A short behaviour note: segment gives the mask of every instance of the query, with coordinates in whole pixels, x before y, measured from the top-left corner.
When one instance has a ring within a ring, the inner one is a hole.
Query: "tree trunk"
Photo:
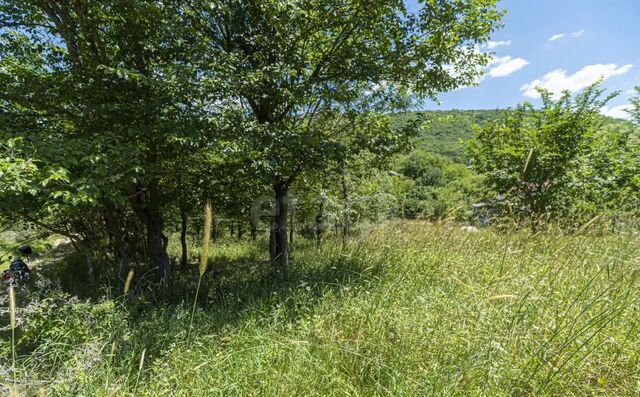
[[[324,222],[324,196],[319,203],[319,210],[315,220],[315,231],[316,243],[319,247],[324,231],[325,227]]]
[[[159,206],[160,202],[159,192],[156,185],[152,183],[148,189],[148,197],[144,197],[145,193],[140,186],[135,186],[135,193],[131,199],[133,209],[137,216],[144,225],[146,230],[147,244],[148,251],[152,261],[156,266],[159,276],[170,281],[171,277],[171,270],[170,261],[166,249],[166,238],[163,233],[164,223]]]
[[[220,239],[222,235],[222,233],[218,219],[214,217],[213,222],[213,238],[214,242]]]
[[[90,286],[94,286],[96,282],[95,269],[94,264],[94,260],[93,255],[90,250],[86,247],[84,247],[84,251],[85,261],[87,269],[87,274],[88,282]]]
[[[293,245],[294,238],[295,220],[295,204],[291,209],[290,217],[289,242],[288,241],[289,247]]]
[[[349,242],[350,220],[350,205],[346,179],[346,173],[343,167],[341,174],[341,179],[343,202],[343,215],[342,236],[342,240],[343,248],[347,248]]]
[[[129,262],[129,257],[126,243],[125,239],[126,239],[124,232],[119,236],[117,238],[116,243],[118,255],[118,278],[123,281],[125,280],[130,269]]]
[[[203,226],[201,221],[197,221],[192,224],[192,228],[195,234],[195,236],[202,236],[202,232]]]
[[[149,211],[148,221],[145,225],[147,230],[147,242],[151,256],[158,270],[159,276],[169,280],[171,277],[171,270],[170,261],[166,250],[165,241],[165,237],[163,233],[163,220],[159,212],[153,211]]]
[[[184,270],[188,269],[188,248],[187,241],[188,221],[188,217],[186,211],[182,209],[181,214],[181,233],[180,237],[181,247],[181,266]]]
[[[81,253],[84,256],[87,275],[87,281],[89,286],[95,286],[96,282],[94,263],[94,258],[90,248],[90,244],[86,241],[82,241],[77,244]]]
[[[257,238],[257,223],[255,218],[252,214],[250,228],[251,238],[254,242]]]
[[[270,230],[270,243],[271,259],[276,267],[277,272],[286,278],[288,275],[288,268],[289,260],[287,226],[288,204],[288,186],[286,182],[282,181],[278,181],[274,186],[275,200],[272,219],[272,224]]]
[[[237,226],[237,236],[238,240],[241,240],[243,236],[244,231],[242,227],[242,224],[239,223]]]
[[[270,227],[269,240],[269,249],[271,261],[274,262],[277,257],[276,248],[276,236],[277,226],[276,219],[275,215],[272,215],[272,219]],[[274,213],[278,209],[273,209]]]
[[[110,203],[104,204],[105,209],[104,220],[106,229],[110,239],[116,265],[115,274],[117,284],[123,283],[129,271],[129,254],[127,246],[127,241],[126,228],[122,214],[117,210],[115,206]]]

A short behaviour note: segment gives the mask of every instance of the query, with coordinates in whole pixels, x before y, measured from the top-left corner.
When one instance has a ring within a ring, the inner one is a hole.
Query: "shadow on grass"
[[[288,277],[284,278],[275,271],[275,266],[260,256],[260,250],[251,250],[241,255],[220,254],[211,258],[208,270],[203,277],[197,304],[194,328],[206,328],[207,333],[214,333],[226,326],[242,322],[245,317],[278,309],[283,311],[284,321],[295,321],[305,312],[310,310],[322,300],[325,294],[348,286],[352,287],[377,280],[383,269],[358,257],[342,254],[339,247],[333,246],[317,249],[311,245],[294,256],[290,264]],[[53,285],[68,294],[83,300],[99,301],[107,296],[122,302],[133,329],[138,327],[140,338],[153,345],[157,335],[159,339],[164,339],[166,332],[153,332],[153,328],[160,329],[190,313],[195,297],[199,273],[196,265],[185,271],[175,267],[172,289],[167,288],[156,280],[153,269],[137,266],[133,285],[126,298],[122,297],[121,286],[114,287],[110,280],[114,280],[108,270],[96,271],[97,279],[102,281],[92,285],[87,281],[88,274],[84,257],[76,252],[68,245],[63,245],[50,252],[37,269],[38,277],[54,280]]]
[[[57,246],[40,257],[32,270],[32,275],[33,279],[30,285],[31,292],[37,295],[40,292],[38,288],[58,289],[80,299],[96,299],[99,295],[104,293],[105,289],[98,285],[89,283],[90,275],[85,257],[74,249],[71,243],[65,243]],[[93,275],[99,278],[102,269],[96,265],[97,272]]]
[[[217,256],[212,262],[213,266],[204,276],[197,302],[193,326],[189,327],[191,312],[197,284],[197,271],[175,273],[173,303],[157,306],[158,298],[150,299],[150,295],[158,292],[137,291],[127,304],[130,328],[129,348],[138,351],[144,348],[150,356],[159,357],[166,353],[168,346],[175,346],[176,340],[189,345],[193,343],[217,343],[227,335],[232,335],[249,324],[262,324],[266,326],[289,327],[312,315],[328,294],[333,294],[346,287],[352,293],[369,284],[378,282],[382,271],[382,265],[377,266],[345,255],[334,254],[327,257],[312,256],[314,261],[301,262],[302,258],[292,261],[288,279],[274,276],[272,265],[267,261],[251,257],[230,258]],[[128,364],[135,367],[136,362],[132,361]]]
[[[332,252],[323,257],[323,250],[292,260],[287,277],[282,276],[274,265],[267,260],[254,257],[231,258],[224,256],[219,256],[212,259],[211,266],[203,278],[200,294],[198,298],[199,307],[206,311],[224,308],[231,312],[242,312],[249,304],[259,305],[266,302],[276,304],[287,300],[288,296],[301,292],[320,297],[328,291],[356,285],[375,280],[382,271],[382,266],[375,266],[353,257]],[[182,282],[186,294],[182,296],[192,303],[194,296],[195,288],[190,288],[197,280],[197,273],[185,275],[181,274],[176,277],[176,286]]]

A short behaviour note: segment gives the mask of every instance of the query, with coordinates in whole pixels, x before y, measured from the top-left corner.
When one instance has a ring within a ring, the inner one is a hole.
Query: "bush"
[[[620,124],[613,124],[599,113],[615,94],[603,97],[604,90],[596,84],[574,97],[567,91],[558,100],[549,92],[541,90],[543,109],[536,109],[530,104],[524,104],[513,110],[506,111],[502,119],[486,124],[477,130],[469,148],[475,169],[486,176],[487,187],[507,197],[516,214],[523,217],[558,216],[570,217],[590,207],[593,212],[604,207],[618,207],[623,196],[634,197],[625,193],[630,189],[637,192],[637,186],[633,183],[634,167],[637,171],[637,150],[628,139],[630,134],[622,132]]]

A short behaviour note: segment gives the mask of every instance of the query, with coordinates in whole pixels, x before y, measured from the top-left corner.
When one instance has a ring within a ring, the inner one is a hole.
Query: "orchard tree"
[[[337,177],[342,203],[342,240],[344,249],[348,245],[351,226],[352,210],[352,181],[363,180],[374,175],[379,170],[388,168],[389,162],[394,155],[407,151],[411,146],[411,138],[415,137],[423,121],[421,114],[400,126],[393,126],[390,117],[362,109],[353,113],[356,117],[349,118],[336,126],[329,128],[330,133],[326,140],[332,143],[334,156],[329,160],[327,169],[319,171],[330,177]]]
[[[591,150],[578,160],[578,165],[571,174],[571,180],[567,196],[575,198],[577,212],[586,214],[590,216],[629,213],[637,215],[639,210],[640,198],[640,142],[633,136],[639,133],[637,126],[618,120],[608,120],[607,124],[598,131],[594,138]]]
[[[473,166],[476,171],[485,175],[488,186],[497,193],[505,195],[515,206],[515,210],[522,215],[540,215],[570,210],[577,199],[568,195],[575,170],[579,168],[584,157],[593,151],[596,139],[605,122],[605,118],[599,114],[601,110],[617,93],[603,97],[604,90],[597,83],[573,97],[567,90],[557,100],[550,91],[540,90],[543,104],[541,109],[536,109],[532,104],[526,103],[512,110],[505,111],[502,119],[490,122],[477,129],[469,147]]]
[[[276,204],[271,231],[271,256],[281,272],[285,273],[288,265],[287,215],[289,188],[305,172],[325,169],[344,153],[327,143],[327,115],[343,116],[359,98],[376,96],[377,111],[390,111],[407,107],[412,99],[435,98],[438,93],[474,83],[488,57],[475,49],[499,26],[502,14],[494,8],[498,0],[458,0],[424,1],[418,13],[410,13],[402,0],[373,1],[317,0],[237,0],[215,1],[191,0],[183,11],[191,17],[193,30],[199,33],[201,42],[208,48],[201,58],[203,70],[222,70],[220,76],[230,87],[231,105],[241,109],[255,125],[246,135],[253,161],[259,164],[259,178],[272,188]]]
[[[161,180],[171,177],[167,169],[176,153],[176,140],[206,137],[209,143],[214,129],[208,122],[211,111],[201,106],[201,94],[211,95],[214,89],[206,84],[206,76],[198,76],[193,67],[188,35],[176,18],[179,13],[173,2],[112,0],[108,1],[31,0],[27,1],[3,1],[0,5],[0,19],[3,27],[0,48],[0,130],[3,142],[13,142],[8,150],[20,151],[21,161],[29,166],[30,175],[9,192],[17,206],[3,205],[2,210],[14,213],[31,213],[39,221],[44,208],[53,215],[91,208],[91,221],[104,220],[102,228],[118,248],[115,253],[144,250],[164,278],[170,275],[170,262],[166,251],[165,222],[163,211],[164,200],[170,197]],[[141,248],[133,237],[130,219],[142,225],[146,248]],[[9,168],[15,171],[17,164],[9,164]]]

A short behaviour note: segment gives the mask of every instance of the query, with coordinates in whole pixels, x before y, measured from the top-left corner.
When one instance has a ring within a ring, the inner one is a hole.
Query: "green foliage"
[[[636,92],[638,96],[631,99],[632,110],[631,108],[630,113],[630,114],[634,121],[638,124],[640,124],[640,86],[639,86],[637,87],[636,88]]]
[[[19,295],[17,344],[16,348],[19,354],[31,356],[30,365],[41,368],[42,371],[58,371],[60,365],[69,366],[67,374],[71,381],[75,376],[73,366],[80,365],[86,368],[99,363],[106,341],[116,341],[121,344],[128,338],[127,317],[125,312],[119,309],[115,301],[93,302],[81,302],[77,298],[56,289],[38,290],[41,299],[34,299],[28,306],[24,300],[28,295]],[[0,353],[4,362],[9,362],[5,344],[6,338],[3,337]]]
[[[585,212],[592,215],[599,214],[619,217],[632,216],[638,213],[640,194],[640,143],[637,139],[640,129],[633,125],[618,123],[603,126],[596,134],[593,142],[589,151],[579,159],[578,165],[571,173],[568,196],[574,197],[578,212]]]
[[[80,302],[75,298],[60,291],[53,290],[47,293],[46,298],[39,301],[25,312],[19,343],[22,349],[28,349],[37,346],[43,349],[48,349],[52,346],[58,345],[67,346],[80,346],[91,341],[99,340],[105,336],[114,334],[114,330],[125,330],[126,317],[117,310],[115,302],[111,301],[99,303]]]
[[[513,110],[505,111],[502,119],[487,124],[477,129],[474,139],[469,146],[475,170],[486,175],[486,181],[489,187],[499,193],[505,195],[512,204],[512,209],[522,215],[541,215],[545,214],[568,215],[576,212],[579,206],[590,201],[596,206],[615,202],[612,197],[601,201],[598,196],[589,196],[584,193],[607,188],[607,194],[620,196],[626,188],[635,189],[632,185],[627,167],[635,163],[635,154],[625,156],[624,152],[633,153],[637,152],[628,143],[629,132],[622,132],[619,125],[605,130],[606,119],[600,115],[600,110],[615,94],[603,98],[603,91],[597,83],[573,98],[567,91],[557,100],[548,92],[542,91],[543,109],[537,110],[530,104],[522,105]]]
[[[418,184],[424,186],[442,186],[445,182],[445,176],[444,169],[445,161],[441,158],[428,152],[418,151],[413,151],[411,154],[407,155],[405,159],[401,160],[400,168],[400,172],[404,175],[413,179]]]
[[[326,0],[319,2],[245,1],[137,2],[123,1],[9,1],[0,2],[0,19],[5,27],[0,32],[0,176],[0,213],[73,238],[91,255],[104,256],[105,251],[124,268],[131,259],[154,262],[164,277],[170,272],[164,235],[166,221],[188,217],[209,198],[218,212],[239,219],[248,217],[249,202],[266,191],[278,189],[282,206],[287,191],[297,178],[324,178],[332,172],[355,173],[355,162],[380,164],[406,146],[409,128],[392,128],[387,112],[405,108],[418,100],[474,82],[488,56],[473,50],[498,27],[503,13],[496,9],[496,0],[449,0],[424,4],[420,13],[409,13],[402,1],[372,2]]]
[[[442,219],[448,217],[456,219],[467,219],[470,214],[471,205],[481,194],[480,178],[476,175],[463,164],[455,163],[446,158],[418,149],[399,160],[398,169],[403,176],[409,179],[400,193],[404,198],[402,204],[402,216],[410,218],[423,218]]]
[[[408,93],[430,97],[470,82],[479,73],[477,66],[486,62],[486,56],[470,50],[473,45],[484,40],[498,25],[501,14],[495,10],[493,0],[470,0],[427,5],[419,15],[408,14],[402,2],[363,3],[359,2],[327,1],[321,3],[268,1],[264,2],[193,2],[186,10],[207,48],[207,55],[202,66],[215,78],[225,80],[244,113],[248,109],[252,115],[247,121],[254,124],[245,135],[252,147],[261,172],[268,184],[295,179],[301,172],[327,169],[327,165],[366,148],[375,151],[385,148],[386,137],[393,131],[378,123],[385,118],[371,112],[402,108],[412,100]],[[455,65],[455,73],[442,65]],[[444,29],[452,34],[442,36]]]
[[[408,12],[404,1],[294,0],[161,1],[0,0],[0,225],[14,223],[67,237],[77,252],[61,261],[38,267],[31,284],[19,300],[19,380],[28,395],[41,383],[51,395],[261,394],[462,395],[629,394],[637,390],[639,357],[632,342],[637,339],[638,273],[631,267],[638,240],[621,233],[612,237],[566,236],[557,231],[533,235],[521,230],[504,237],[489,230],[471,235],[438,221],[435,227],[411,222],[373,227],[389,217],[469,220],[470,205],[489,190],[506,194],[523,215],[591,213],[615,218],[638,210],[640,193],[640,136],[636,125],[609,121],[598,114],[607,99],[597,84],[572,99],[568,92],[558,99],[543,91],[543,109],[525,105],[509,111],[461,111],[402,113],[428,98],[477,81],[489,56],[476,50],[501,23],[496,0],[426,0],[417,13]],[[264,200],[266,224],[274,239],[233,242],[214,231],[213,251],[197,284],[187,265],[169,280],[178,247],[170,236],[178,224],[191,241],[200,241],[200,207],[211,200],[214,230],[223,224],[238,232],[250,220],[255,199]],[[269,264],[288,258],[287,226],[317,241],[296,236],[289,279],[274,278]],[[136,276],[126,297],[119,297],[122,278],[133,268]],[[333,239],[353,222],[353,246]],[[2,364],[11,352],[3,336],[0,343]],[[165,279],[161,284],[147,273],[152,264]],[[632,115],[640,123],[640,100],[634,99]],[[463,148],[478,124],[469,156]],[[0,365],[0,376],[14,377],[10,369]],[[1,316],[0,334],[7,329]]]
[[[447,110],[443,111],[421,111],[426,121],[414,141],[416,148],[434,153],[450,159],[455,162],[465,164],[469,163],[469,156],[466,149],[466,142],[472,139],[475,126],[481,125],[501,118],[501,113],[497,110]],[[394,126],[402,126],[416,118],[416,113],[398,113],[391,116]]]
[[[208,119],[202,104],[217,93],[211,81],[198,75],[193,63],[192,47],[187,44],[185,26],[174,16],[179,14],[174,3],[148,2],[134,3],[116,0],[107,2],[8,1],[0,4],[0,17],[8,27],[0,32],[0,148],[10,161],[0,162],[0,175],[10,175],[0,182],[0,210],[3,215],[73,239],[88,255],[104,256],[108,250],[123,263],[132,258],[155,263],[164,274],[168,271],[168,259],[162,248],[163,206],[184,188],[174,181],[177,157],[198,169],[204,168],[195,154],[221,134],[226,127]]]
[[[417,100],[472,83],[488,60],[486,55],[474,50],[476,45],[485,41],[498,26],[503,14],[495,9],[496,0],[443,1],[425,4],[421,13],[409,13],[402,1],[380,2],[340,1],[328,0],[320,2],[234,1],[225,2],[193,1],[183,9],[205,51],[199,66],[214,79],[225,81],[231,96],[222,106],[245,116],[244,144],[253,149],[245,161],[256,164],[254,178],[273,189],[277,202],[273,217],[271,257],[286,269],[288,244],[286,229],[288,191],[301,176],[326,178],[325,173],[338,172],[347,211],[346,179],[352,168],[350,163],[360,156],[382,158],[402,145],[404,129],[393,129],[384,113],[406,108]]]

